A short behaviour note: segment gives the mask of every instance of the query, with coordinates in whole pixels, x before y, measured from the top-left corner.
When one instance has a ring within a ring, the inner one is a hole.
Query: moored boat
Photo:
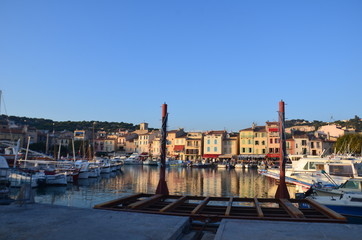
[[[341,214],[346,215],[353,216],[362,217],[362,194],[358,193],[345,193],[339,197],[333,196],[309,196],[308,198],[313,200],[321,204],[326,206],[331,209]]]

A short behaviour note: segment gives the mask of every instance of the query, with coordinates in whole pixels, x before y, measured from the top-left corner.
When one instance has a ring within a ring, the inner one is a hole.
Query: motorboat
[[[286,177],[293,181],[306,183],[311,186],[317,183],[321,184],[325,186],[335,187],[340,185],[350,178],[362,178],[362,162],[360,159],[354,158],[330,157],[326,158],[318,157],[306,157],[292,162],[292,164],[286,166],[285,173]],[[274,178],[279,179],[279,168],[268,168],[270,169],[258,171],[260,174],[268,176]]]
[[[312,196],[306,197],[313,200],[341,214],[351,216],[355,216],[362,217],[362,194],[360,193],[345,193],[340,196]]]
[[[143,165],[154,166],[158,166],[158,161],[154,159],[149,158],[147,159],[143,162]]]
[[[135,153],[131,154],[131,156],[124,160],[124,165],[142,165],[142,159],[141,161],[140,156],[138,153]]]
[[[346,193],[361,193],[362,195],[362,178],[351,178],[341,185],[337,187],[326,187],[319,184],[316,184],[312,186],[312,188],[315,194],[319,196],[340,196]]]

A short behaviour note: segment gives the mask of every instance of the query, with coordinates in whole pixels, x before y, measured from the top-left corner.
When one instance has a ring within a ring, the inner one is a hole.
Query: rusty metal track
[[[288,200],[284,199],[248,198],[224,197],[181,196],[173,195],[147,194],[139,193],[94,206],[94,208],[99,209],[122,211],[147,213],[158,214],[182,216],[187,216],[194,220],[212,222],[219,222],[222,218],[243,219],[268,220],[285,221],[320,222],[344,223],[347,221],[345,217],[323,206],[312,200],[304,199],[299,200],[293,199]]]

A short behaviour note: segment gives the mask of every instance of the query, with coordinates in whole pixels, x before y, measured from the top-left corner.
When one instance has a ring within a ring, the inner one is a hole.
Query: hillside
[[[111,122],[89,121],[54,121],[49,119],[37,118],[33,118],[12,116],[0,115],[0,122],[3,124],[7,124],[7,122],[13,122],[17,125],[28,125],[29,127],[33,127],[40,130],[59,131],[66,130],[73,131],[77,129],[82,130],[90,129],[93,127],[93,123],[95,123],[94,126],[95,130],[99,130],[101,129],[107,131],[114,131],[118,129],[122,129],[135,130],[138,126],[131,123],[117,122]]]

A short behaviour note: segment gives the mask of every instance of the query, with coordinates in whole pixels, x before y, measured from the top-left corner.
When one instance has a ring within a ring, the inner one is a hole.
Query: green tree
[[[347,134],[342,136],[338,138],[335,145],[336,151],[338,153],[344,154],[348,153],[355,154],[361,154],[362,142],[362,135],[360,134],[355,133],[353,134]]]

